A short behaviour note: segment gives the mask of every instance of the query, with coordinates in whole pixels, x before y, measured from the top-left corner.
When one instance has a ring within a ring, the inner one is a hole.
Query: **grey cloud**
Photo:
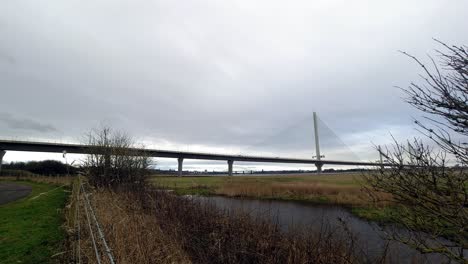
[[[24,130],[43,133],[52,132],[58,131],[57,130],[57,129],[51,125],[49,124],[44,124],[40,122],[31,119],[25,118],[19,118],[12,115],[8,113],[2,112],[0,112],[0,123],[6,124],[7,128],[9,128],[15,130]]]
[[[411,117],[420,115],[402,101],[402,94],[392,86],[403,86],[418,79],[419,68],[396,50],[405,50],[421,58],[438,46],[430,38],[436,37],[451,44],[468,44],[464,10],[468,10],[468,3],[462,0],[446,5],[437,0],[410,2],[402,0],[385,3],[368,0],[352,1],[298,1],[291,5],[281,1],[258,0],[215,3],[204,0],[190,0],[182,4],[175,1],[65,1],[47,0],[47,5],[33,1],[5,1],[0,4],[0,54],[14,59],[14,63],[0,63],[0,110],[15,114],[8,127],[37,127],[21,133],[26,137],[33,137],[38,131],[53,139],[60,130],[60,136],[75,139],[104,121],[135,136],[160,145],[155,147],[169,147],[159,142],[170,142],[169,146],[190,151],[194,145],[225,151],[231,150],[248,154],[266,152],[281,156],[301,155],[309,157],[314,150],[311,112],[316,111],[331,130],[322,130],[323,151],[332,156],[345,144],[363,158],[372,157],[372,142],[382,144],[395,129],[402,130],[401,135],[412,135]],[[1,133],[0,138],[17,132],[9,130]],[[16,122],[20,117],[28,117],[30,122]],[[340,142],[330,131],[334,132],[344,142]],[[363,150],[366,143],[370,150]]]

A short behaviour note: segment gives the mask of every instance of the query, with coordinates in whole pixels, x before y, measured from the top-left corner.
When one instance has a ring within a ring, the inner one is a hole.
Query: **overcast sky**
[[[415,0],[409,1],[339,1],[335,0],[307,1],[242,0],[237,1],[201,0],[174,1],[144,0],[109,0],[29,1],[18,0],[0,2],[0,138],[79,142],[86,131],[104,124],[126,131],[149,147],[166,149],[306,157],[314,156],[312,112],[317,111],[322,123],[323,153],[329,158],[372,160],[378,158],[372,145],[389,143],[389,132],[401,139],[417,135],[411,118],[421,116],[402,101],[402,93],[394,86],[406,87],[411,81],[419,81],[420,69],[409,59],[396,51],[404,50],[425,60],[438,46],[432,37],[454,45],[468,44],[468,32],[466,16],[468,1]],[[5,161],[52,158],[61,159],[61,155],[8,152]],[[215,168],[217,163],[189,162],[189,168]],[[166,168],[174,165],[175,161],[159,160],[160,167]]]

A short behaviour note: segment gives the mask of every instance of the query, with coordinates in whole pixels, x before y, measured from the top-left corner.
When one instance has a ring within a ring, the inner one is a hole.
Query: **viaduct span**
[[[320,159],[320,154],[317,159],[308,159],[288,158],[274,157],[256,156],[234,155],[206,153],[192,152],[185,152],[165,150],[149,149],[134,149],[151,157],[170,158],[174,158],[178,160],[178,175],[182,177],[183,163],[183,159],[216,160],[227,161],[228,167],[228,174],[232,177],[234,162],[280,163],[301,164],[312,164],[316,166],[319,173],[323,165],[344,165],[367,166],[393,166],[392,164],[371,162],[367,162],[345,161]],[[54,153],[91,154],[93,147],[89,145],[77,144],[54,143],[42,142],[19,141],[7,140],[0,140],[0,170],[1,168],[1,162],[3,157],[7,151],[47,152]]]

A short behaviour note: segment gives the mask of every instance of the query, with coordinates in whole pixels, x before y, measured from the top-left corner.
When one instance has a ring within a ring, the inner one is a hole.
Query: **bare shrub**
[[[107,127],[97,130],[93,130],[87,136],[87,142],[91,149],[91,153],[87,155],[82,165],[86,169],[90,184],[97,186],[116,186],[122,184],[143,184],[148,174],[148,168],[151,164],[151,160],[142,150],[144,146],[137,146],[129,135],[120,132],[116,132]]]
[[[467,200],[468,177],[464,168],[456,167],[449,168],[446,163],[445,156],[436,154],[430,149],[424,146],[421,142],[415,141],[410,147],[418,150],[410,154],[405,146],[397,143],[391,151],[386,151],[385,155],[390,163],[395,165],[395,169],[388,169],[367,177],[368,188],[371,190],[370,194],[376,191],[391,193],[391,200],[399,206],[398,210],[388,215],[392,221],[402,224],[414,234],[409,235],[398,232],[389,234],[390,238],[407,244],[423,253],[441,253],[455,260],[464,261],[463,251],[468,245],[468,234],[466,228],[468,224],[468,211],[466,206]],[[434,240],[419,234],[422,231],[434,238],[442,236],[447,237],[451,240]],[[383,197],[370,196],[376,201],[382,201]],[[408,162],[409,155],[413,157],[406,166],[398,166]]]
[[[389,193],[400,206],[399,210],[393,214],[394,220],[403,224],[414,235],[408,236],[401,236],[396,233],[391,234],[390,238],[397,240],[409,245],[423,253],[438,252],[462,263],[467,261],[464,252],[468,247],[468,174],[466,170],[468,163],[468,150],[465,143],[468,135],[468,51],[466,46],[449,46],[439,41],[447,51],[438,52],[441,59],[439,67],[431,57],[433,72],[416,58],[406,53],[411,58],[422,67],[424,74],[422,84],[412,83],[408,88],[403,89],[407,95],[407,102],[416,108],[432,116],[425,119],[433,125],[431,127],[416,120],[420,132],[432,141],[439,151],[417,139],[406,144],[402,144],[395,141],[393,147],[383,150],[379,149],[393,167],[367,177],[367,183],[372,191],[385,192]],[[448,237],[450,241],[440,239],[434,240],[427,240],[428,236],[435,238],[442,236]],[[449,166],[448,161],[450,157],[457,166]],[[421,236],[419,231],[424,231],[427,235]]]

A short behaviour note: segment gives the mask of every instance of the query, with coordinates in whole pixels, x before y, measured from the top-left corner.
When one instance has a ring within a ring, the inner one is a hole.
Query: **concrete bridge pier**
[[[231,176],[233,175],[233,162],[235,161],[231,160],[226,161],[228,162],[228,175]]]
[[[3,158],[6,153],[6,151],[4,150],[0,150],[0,174],[1,176],[1,171]]]
[[[178,158],[178,177],[181,177],[182,176],[183,166],[183,158]]]
[[[322,173],[322,169],[323,165],[322,163],[316,163],[315,165],[317,169],[317,173],[320,174]]]

